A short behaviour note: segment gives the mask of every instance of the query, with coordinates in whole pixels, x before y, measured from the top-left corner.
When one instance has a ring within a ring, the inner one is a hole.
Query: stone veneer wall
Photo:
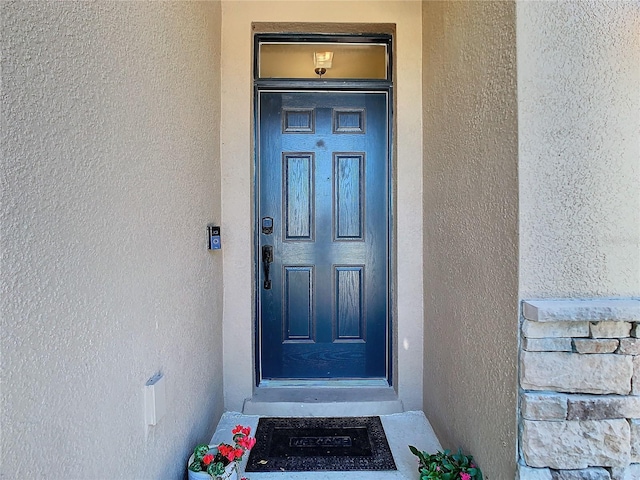
[[[520,459],[518,479],[523,480],[623,480],[640,479],[640,299],[608,299],[604,300],[545,300],[524,302],[521,329],[520,387]]]

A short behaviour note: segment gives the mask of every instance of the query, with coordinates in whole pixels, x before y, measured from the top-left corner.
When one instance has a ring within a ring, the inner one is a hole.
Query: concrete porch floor
[[[418,463],[417,458],[408,450],[408,445],[415,445],[418,449],[430,452],[434,452],[442,448],[423,412],[419,411],[405,412],[379,415],[397,467],[397,471],[299,472],[280,472],[258,473],[250,472],[244,473],[244,469],[248,456],[246,455],[241,465],[239,478],[245,476],[253,480],[342,480],[346,475],[349,479],[372,480],[414,480],[418,478],[417,467]],[[225,412],[222,417],[212,438],[211,444],[216,444],[223,441],[229,442],[232,437],[231,430],[237,425],[251,426],[254,433],[260,416],[233,412]],[[277,415],[281,416],[293,416],[291,415]]]

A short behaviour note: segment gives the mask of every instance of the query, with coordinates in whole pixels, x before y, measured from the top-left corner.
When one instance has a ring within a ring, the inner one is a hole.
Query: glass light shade
[[[328,51],[326,52],[314,52],[314,68],[321,68],[330,69],[332,66],[333,56],[333,52]]]

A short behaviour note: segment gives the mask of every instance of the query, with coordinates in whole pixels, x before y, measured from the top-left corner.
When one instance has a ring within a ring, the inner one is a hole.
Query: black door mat
[[[245,472],[263,472],[286,471],[296,472],[311,471],[321,471],[396,470],[396,466],[392,455],[379,417],[333,417],[329,418],[311,417],[285,418],[277,417],[264,417],[259,419],[255,435],[256,443],[251,451]]]

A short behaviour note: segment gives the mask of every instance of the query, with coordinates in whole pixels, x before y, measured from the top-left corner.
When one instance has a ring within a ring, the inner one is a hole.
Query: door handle
[[[270,265],[273,261],[273,246],[266,245],[262,247],[262,260],[264,272],[264,289],[271,289],[270,270]]]

